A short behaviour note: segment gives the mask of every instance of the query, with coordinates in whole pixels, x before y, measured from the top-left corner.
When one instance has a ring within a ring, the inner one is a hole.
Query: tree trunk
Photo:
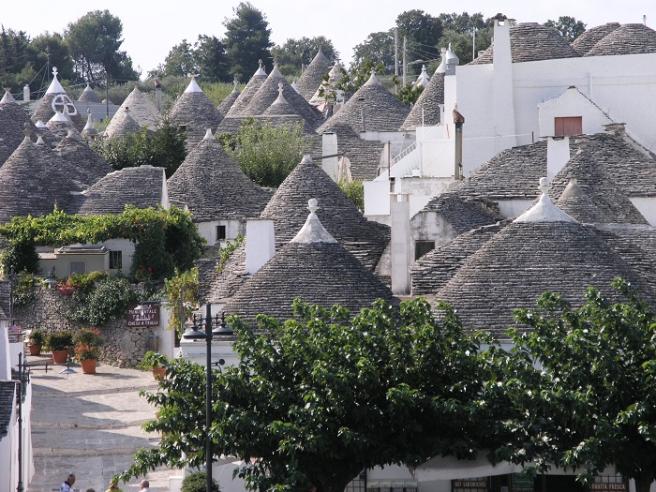
[[[634,478],[636,487],[636,492],[650,492],[651,484],[653,480],[653,474],[649,473],[646,473],[642,475]]]

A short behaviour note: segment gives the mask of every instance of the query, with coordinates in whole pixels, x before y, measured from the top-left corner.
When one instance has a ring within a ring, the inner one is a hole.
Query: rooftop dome
[[[611,32],[596,43],[584,56],[624,55],[651,53],[656,53],[656,31],[642,24],[635,23],[633,24],[625,24]]]
[[[374,222],[368,221],[342,192],[334,181],[306,155],[279,187],[262,213],[261,218],[274,220],[277,247],[280,247],[292,239],[306,220],[305,205],[310,198],[317,198],[321,205],[318,215],[325,227],[337,241],[353,254],[370,270],[374,270],[389,241],[389,227]]]
[[[90,86],[88,83],[85,88],[79,96],[78,101],[88,103],[100,103],[101,101],[100,97],[96,93]]]
[[[284,91],[284,87],[282,82],[278,82],[278,96],[271,104],[262,114],[265,116],[295,115],[300,116],[295,107],[290,104],[285,97],[283,93]]]
[[[440,120],[440,105],[444,103],[445,58],[443,57],[442,61],[436,70],[433,76],[427,84],[417,100],[413,105],[407,117],[401,126],[401,130],[409,131],[423,125],[430,126],[439,124]]]
[[[134,118],[130,107],[122,105],[112,118],[104,132],[104,138],[111,139],[120,138],[139,132],[142,128]]]
[[[112,167],[96,152],[88,146],[77,132],[71,131],[58,143],[54,150],[66,161],[84,175],[84,182],[89,185],[94,183],[112,171]]]
[[[46,122],[57,112],[64,113],[70,118],[77,129],[82,130],[84,123],[74,103],[66,93],[58,79],[58,70],[53,66],[53,78],[45,94],[35,105],[32,116],[32,121],[36,123],[39,120]]]
[[[295,89],[308,101],[310,100],[321,84],[324,78],[331,68],[331,62],[323,53],[320,47],[317,53],[309,65],[305,69],[299,78],[295,83]]]
[[[16,103],[9,92],[5,90],[5,94],[0,102],[0,167],[10,155],[20,144],[25,136],[24,131],[25,125],[32,126],[29,116],[25,109]]]
[[[280,320],[291,318],[292,314],[291,306],[294,299],[299,298],[307,302],[328,307],[338,303],[355,313],[380,298],[393,302],[392,292],[372,273],[338,243],[322,225],[317,214],[317,200],[310,200],[310,212],[302,228],[291,241],[283,246],[260,270],[247,280],[225,307],[226,312],[239,316],[248,323],[253,323],[257,314],[264,313]]]
[[[269,193],[250,180],[223,150],[208,128],[206,135],[198,145],[191,150],[184,161],[168,181],[169,195],[171,202],[188,206],[195,222],[232,219],[257,218],[261,213],[270,197]]]
[[[59,139],[65,138],[70,130],[77,132],[71,120],[68,116],[63,113],[59,112],[55,112],[53,116],[50,118],[46,124],[46,127]]]
[[[571,45],[579,54],[581,57],[588,53],[593,46],[611,32],[620,27],[620,23],[614,22],[594,27],[585,31],[574,40]]]
[[[512,62],[516,63],[554,59],[575,57],[579,56],[578,52],[572,48],[556,29],[535,23],[523,23],[510,27],[510,39]],[[470,64],[480,64],[493,63],[493,44],[488,48],[478,55]]]
[[[188,151],[196,145],[203,139],[207,128],[216,128],[222,119],[217,110],[209,99],[205,94],[197,83],[193,76],[191,81],[183,93],[176,101],[169,113],[169,118],[172,123],[178,126],[185,128],[187,137],[186,141]]]
[[[355,94],[350,98],[338,112],[317,129],[318,134],[330,131],[340,126],[347,126],[357,133],[364,131],[397,131],[409,113],[410,108],[402,103],[381,84],[373,70],[369,80],[357,90]]]
[[[414,84],[416,87],[420,87],[425,88],[428,84],[430,81],[430,77],[427,72],[426,70],[426,66],[422,65],[421,73],[420,74]]]
[[[242,91],[232,105],[225,117],[235,117],[242,116],[242,112],[248,105],[255,94],[259,89],[267,78],[267,75],[261,60],[259,60],[259,67],[250,79]]]
[[[155,129],[159,126],[161,119],[160,113],[148,94],[144,93],[136,85],[115,113],[115,116],[124,112],[126,107],[130,109],[130,115],[138,125],[140,127],[145,127],[151,130]]]

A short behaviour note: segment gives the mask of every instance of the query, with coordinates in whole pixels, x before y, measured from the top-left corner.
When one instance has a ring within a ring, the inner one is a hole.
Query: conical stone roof
[[[239,96],[240,92],[237,80],[235,80],[233,89],[229,95],[225,97],[217,107],[217,110],[222,121],[228,113],[230,109]]]
[[[656,53],[656,31],[642,24],[635,23],[633,24],[625,24],[611,32],[596,43],[584,56],[624,55],[651,53]]]
[[[578,52],[568,44],[566,40],[553,28],[534,23],[522,23],[510,28],[510,41],[512,62],[516,63],[554,59],[575,57],[579,56]],[[470,63],[475,64],[493,63],[493,44]]]
[[[320,113],[313,108],[301,95],[294,90],[275,65],[271,72],[265,81],[253,97],[248,105],[242,112],[242,116],[251,116],[260,115],[266,111],[276,99],[279,93],[279,84],[282,84],[283,93],[285,98],[308,123],[314,127],[318,125],[322,119]]]
[[[121,138],[140,131],[141,127],[137,121],[133,118],[133,114],[131,108],[127,106],[122,106],[112,118],[105,130],[103,134],[105,138],[110,139]]]
[[[283,93],[284,89],[282,82],[278,82],[278,96],[271,104],[261,115],[266,116],[296,115],[300,116],[295,107],[288,102]]]
[[[60,140],[65,137],[71,131],[77,132],[70,118],[63,113],[55,112],[54,114],[46,124],[46,126],[58,140]]]
[[[10,155],[20,144],[24,137],[24,130],[26,123],[30,128],[32,125],[28,113],[18,104],[14,100],[10,93],[7,90],[0,103],[0,167]]]
[[[91,185],[112,171],[112,167],[96,152],[87,145],[79,134],[70,131],[67,136],[62,139],[55,149],[64,160],[77,169],[86,177],[85,183]]]
[[[389,241],[389,227],[367,220],[341,191],[335,182],[317,165],[313,163],[309,155],[306,155],[280,186],[262,213],[261,218],[273,220],[277,247],[280,247],[291,240],[304,223],[306,218],[305,205],[310,198],[317,198],[321,206],[317,213],[322,223],[331,235],[370,270],[374,270]]]
[[[338,243],[323,226],[315,212],[316,200],[304,225],[294,238],[277,252],[272,259],[268,262],[242,286],[233,298],[226,304],[225,311],[230,314],[236,315],[248,323],[253,323],[257,314],[263,313],[281,320],[289,319],[292,315],[291,304],[297,297],[307,302],[328,307],[338,303],[355,313],[380,298],[393,302],[393,296],[390,290],[372,273]]]
[[[96,93],[90,86],[88,83],[80,95],[77,101],[88,103],[100,103],[101,101],[100,97]]]
[[[71,200],[72,192],[81,191],[82,185],[74,180],[78,172],[51,149],[39,138],[35,144],[27,134],[22,142],[0,168],[0,223],[8,222],[12,217],[31,215],[38,216],[50,213],[56,205],[65,210]]]
[[[215,129],[222,120],[217,110],[209,99],[202,90],[193,77],[183,93],[177,99],[169,114],[170,122],[177,126],[184,127],[186,131],[186,137],[187,149],[190,150],[202,140],[207,128]]]
[[[260,59],[260,64],[258,68],[234,102],[225,117],[237,117],[242,116],[243,111],[248,105],[253,97],[257,92],[267,78],[268,77]]]
[[[613,31],[620,27],[620,24],[616,22],[611,22],[587,30],[580,35],[572,42],[571,46],[582,56],[586,55],[595,44]]]
[[[534,307],[536,300],[544,291],[557,292],[574,305],[581,304],[587,286],[595,286],[608,295],[615,296],[609,284],[617,276],[621,276],[640,288],[644,287],[636,274],[604,241],[593,228],[581,225],[556,208],[544,194],[535,206],[491,238],[475,253],[465,260],[464,264],[437,294],[437,299],[446,301],[453,305],[466,328],[489,330],[499,337],[504,338],[506,328],[513,325],[513,309]]]
[[[251,181],[223,150],[209,130],[205,138],[194,148],[190,151],[185,160],[168,181],[169,196],[171,201],[181,206],[187,205],[191,212],[195,222],[232,219],[254,218],[259,216],[270,197],[269,193]]]
[[[36,105],[32,114],[32,120],[35,124],[39,120],[46,122],[55,114],[55,109],[60,112],[64,112],[70,118],[77,129],[82,130],[84,123],[74,103],[67,94],[58,79],[56,68],[53,68],[53,78],[46,92]]]
[[[402,103],[381,84],[373,71],[371,77],[345,104],[338,112],[317,129],[318,134],[333,130],[342,126],[347,126],[357,133],[364,131],[397,131],[408,115],[410,108]]]
[[[422,65],[421,73],[420,74],[414,84],[416,87],[420,87],[425,88],[428,84],[430,81],[430,77],[427,72],[426,70],[426,66]]]
[[[440,109],[439,105],[444,104],[444,66],[442,63],[436,71],[412,107],[407,117],[401,126],[401,130],[406,131],[413,130],[418,126],[424,125],[429,126],[440,124]]]
[[[161,120],[161,116],[154,103],[149,96],[149,95],[143,92],[135,85],[134,89],[130,93],[118,109],[114,116],[122,113],[127,106],[130,109],[131,115],[140,127],[145,127],[151,130],[156,129],[159,125]]]
[[[309,64],[295,83],[295,87],[298,93],[302,95],[308,102],[318,89],[322,82],[324,77],[331,70],[331,61],[325,56],[320,48],[310,64]]]

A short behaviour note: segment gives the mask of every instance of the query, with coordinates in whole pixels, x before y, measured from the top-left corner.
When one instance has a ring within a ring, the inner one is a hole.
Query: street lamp
[[[215,318],[216,329],[212,330],[212,323],[211,304],[206,304],[206,318],[192,316],[193,324],[184,331],[182,338],[193,341],[200,340],[206,340],[206,492],[211,492],[212,488],[212,447],[210,435],[212,416],[211,412],[212,398],[212,376],[211,343],[214,336],[229,336],[233,334],[232,330],[225,322],[225,313],[222,314],[220,319],[217,314]],[[204,332],[199,329],[198,324],[205,322],[205,328]],[[224,359],[219,359],[216,364],[219,366],[225,365]]]

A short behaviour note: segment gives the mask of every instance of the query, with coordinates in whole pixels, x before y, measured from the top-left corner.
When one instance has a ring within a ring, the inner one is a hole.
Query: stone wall
[[[144,327],[127,327],[126,319],[117,319],[108,321],[104,326],[98,327],[104,340],[104,344],[101,350],[101,361],[111,365],[122,367],[134,367],[140,362],[145,352],[155,348],[154,340],[157,327],[150,328]],[[35,288],[35,300],[30,305],[16,309],[15,316],[17,323],[25,330],[38,328],[46,332],[70,330],[74,332],[78,329],[88,327],[71,321],[66,317],[66,313],[72,310],[73,306],[69,298],[63,296],[55,289],[49,289],[40,286]]]

